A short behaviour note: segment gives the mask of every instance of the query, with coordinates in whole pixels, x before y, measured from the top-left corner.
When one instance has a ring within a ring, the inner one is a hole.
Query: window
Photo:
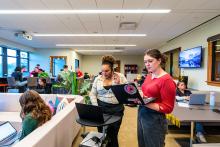
[[[27,71],[29,71],[29,53],[27,52],[21,51],[17,49],[14,49],[8,48],[4,46],[0,46],[0,77],[12,76],[11,75],[12,73],[17,66],[21,66],[19,67],[25,66]]]
[[[67,57],[65,56],[50,56],[50,72],[51,72],[53,76],[57,76],[58,74],[66,63]]]
[[[7,64],[8,72],[8,76],[10,76],[16,67],[17,65],[17,61],[16,57],[17,55],[17,51],[12,49],[7,49],[7,57],[8,55],[7,60]]]
[[[213,69],[212,76],[212,81],[219,81],[220,83],[220,40],[218,41],[213,42],[213,49],[212,47],[213,51],[212,49],[213,55],[213,59],[212,57],[213,63],[213,67],[212,71]]]
[[[208,39],[208,66],[207,83],[208,85],[219,86],[220,86],[220,34],[213,36],[208,38],[207,41]]]
[[[8,66],[8,76],[10,76],[15,69],[17,64],[16,62],[16,58],[11,57],[7,57],[7,61],[8,65],[7,68]]]
[[[29,62],[28,53],[26,52],[21,51],[20,54],[20,61],[21,67],[25,67],[28,72],[29,66]]]

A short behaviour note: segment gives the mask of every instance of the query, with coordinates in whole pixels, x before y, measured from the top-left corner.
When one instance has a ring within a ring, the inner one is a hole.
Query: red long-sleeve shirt
[[[159,106],[159,112],[166,113],[171,113],[174,107],[176,87],[176,85],[173,80],[171,76],[168,74],[164,75],[161,77],[152,79],[152,75],[150,73],[146,78],[142,86],[142,89],[144,96],[148,97],[152,97],[157,98],[155,101]]]

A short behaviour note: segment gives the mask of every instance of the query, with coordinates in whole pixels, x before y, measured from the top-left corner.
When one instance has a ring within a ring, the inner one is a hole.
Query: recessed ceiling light
[[[147,35],[145,34],[33,34],[34,36],[39,37],[118,37],[116,36],[123,37],[143,37]]]
[[[123,52],[123,50],[74,50],[77,52]]]
[[[132,14],[149,13],[168,13],[172,11],[169,9],[126,9],[128,10],[120,9],[113,9],[111,10],[0,10],[0,14],[14,14],[18,15],[23,14],[39,14],[37,15],[44,14],[118,14]]]
[[[63,47],[125,47],[128,46],[126,47],[133,46],[137,46],[133,44],[56,44],[56,46]]]
[[[220,46],[220,45],[216,45],[216,46]]]

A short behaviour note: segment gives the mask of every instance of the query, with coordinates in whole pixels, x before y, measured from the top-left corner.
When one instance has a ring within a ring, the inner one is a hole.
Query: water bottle
[[[210,92],[210,107],[213,108],[214,108],[215,104],[215,92]]]

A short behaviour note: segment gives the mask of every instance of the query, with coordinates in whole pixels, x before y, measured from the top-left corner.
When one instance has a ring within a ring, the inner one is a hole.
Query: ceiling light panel
[[[120,9],[115,9],[117,10],[111,9],[113,10],[0,10],[0,14],[3,15],[14,15],[12,14],[19,15],[34,14],[38,15],[47,14],[66,14],[137,14],[154,13],[168,13],[172,11],[169,9],[135,9],[126,9],[128,10]]]
[[[137,45],[131,44],[56,44],[56,46],[63,47],[130,47],[135,46]]]
[[[145,34],[34,34],[34,36],[39,37],[118,37],[116,36],[123,37],[143,37],[147,35]]]
[[[123,50],[74,50],[77,52],[123,52]]]

